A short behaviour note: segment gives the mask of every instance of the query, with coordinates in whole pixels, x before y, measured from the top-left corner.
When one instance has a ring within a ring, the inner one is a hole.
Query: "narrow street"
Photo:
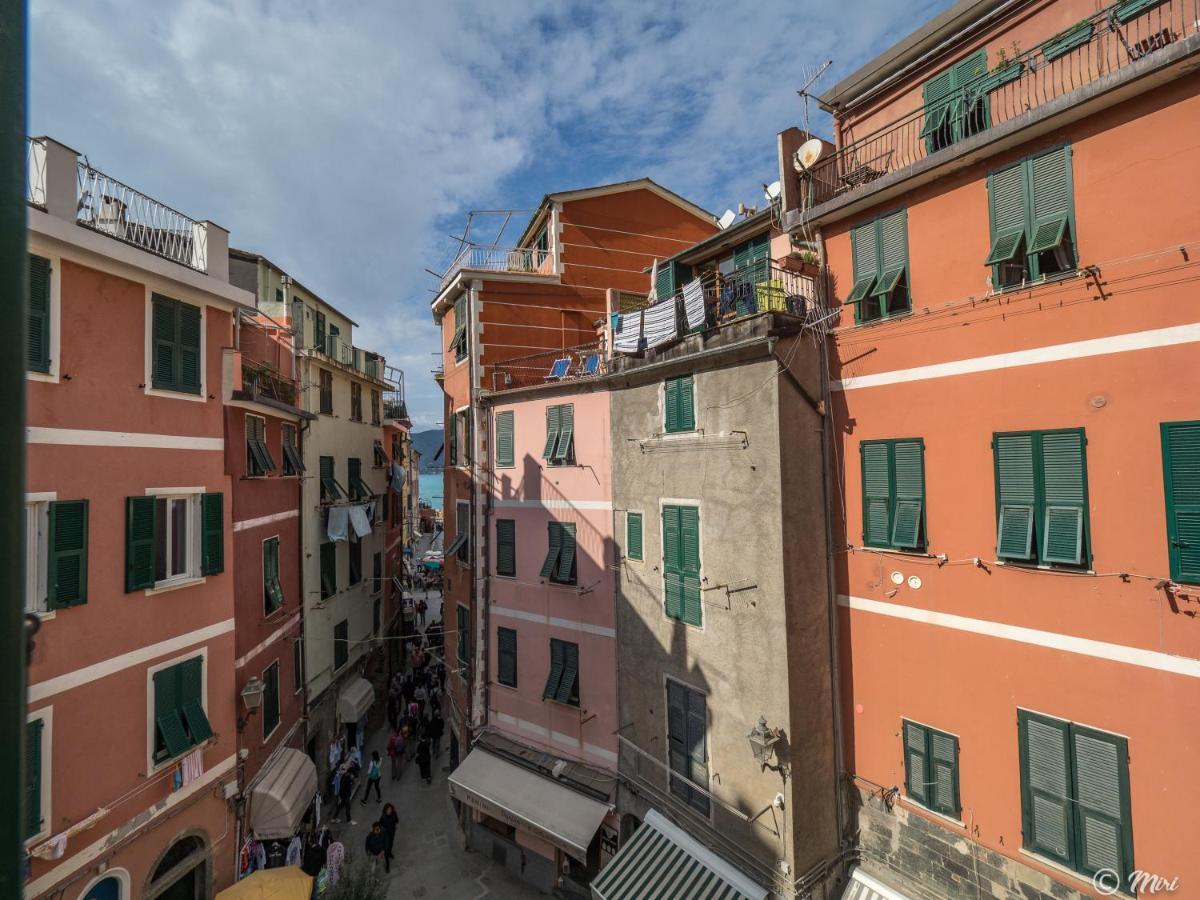
[[[388,879],[387,900],[453,900],[473,898],[529,898],[544,897],[485,856],[464,849],[456,827],[452,804],[447,791],[448,743],[443,740],[442,753],[434,765],[432,785],[422,782],[415,761],[406,762],[400,780],[392,781],[385,751],[388,737],[386,720],[381,717],[381,725],[369,736],[363,757],[369,759],[371,751],[378,751],[384,761],[383,801],[395,804],[400,819],[395,848],[395,858]],[[354,803],[355,818],[349,826],[344,821],[331,827],[350,855],[363,856],[365,839],[384,805],[373,799],[363,806],[361,785]],[[440,618],[442,602],[440,592],[429,592],[427,622]],[[413,552],[417,561],[430,545],[430,536],[421,536]]]

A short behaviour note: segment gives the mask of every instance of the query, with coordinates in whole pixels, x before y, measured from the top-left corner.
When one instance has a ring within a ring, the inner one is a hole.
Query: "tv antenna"
[[[825,72],[833,64],[831,59],[815,67],[805,66],[802,73],[805,79],[803,86],[796,92],[803,100],[803,119],[804,131],[811,134],[809,119],[809,99],[812,95],[811,90]]]

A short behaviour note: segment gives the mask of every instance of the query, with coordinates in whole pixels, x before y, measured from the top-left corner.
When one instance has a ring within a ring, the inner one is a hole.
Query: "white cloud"
[[[662,5],[619,0],[598,6],[537,0],[516,4],[480,0],[423,4],[190,0],[165,5],[115,1],[31,0],[31,126],[88,153],[96,166],[183,211],[230,227],[234,244],[264,252],[361,323],[355,342],[378,350],[407,371],[410,406],[422,427],[441,420],[440,391],[429,376],[439,343],[428,313],[430,277],[446,246],[445,229],[471,207],[531,206],[547,191],[646,174],[709,208],[758,199],[758,184],[774,179],[774,134],[799,120],[796,93],[804,67],[835,56],[843,74],[931,11],[879,0],[818,6],[786,0],[733,4],[719,0]]]

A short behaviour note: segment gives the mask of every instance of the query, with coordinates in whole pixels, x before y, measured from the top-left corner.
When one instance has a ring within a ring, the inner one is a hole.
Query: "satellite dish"
[[[737,214],[731,209],[727,209],[718,221],[719,226],[722,230],[727,228],[737,219]]]
[[[818,138],[812,138],[804,143],[794,154],[793,163],[795,169],[799,172],[808,170],[818,161],[824,150],[823,142]]]
[[[779,180],[769,185],[764,185],[764,193],[768,203],[780,195],[781,187]]]

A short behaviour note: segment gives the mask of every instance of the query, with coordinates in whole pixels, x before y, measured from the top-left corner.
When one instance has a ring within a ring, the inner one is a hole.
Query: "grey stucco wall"
[[[680,348],[679,367],[647,375],[631,365],[616,381],[612,408],[615,529],[623,542],[627,511],[642,511],[644,518],[644,561],[620,560],[618,599],[618,684],[621,736],[643,752],[621,745],[619,811],[641,818],[652,805],[768,887],[776,889],[837,852],[832,738],[824,524],[819,418],[783,376],[764,339],[756,349],[698,361],[688,360],[688,345]],[[709,789],[717,800],[707,820],[671,794],[665,770],[649,760],[667,761],[666,680],[671,677],[707,695]],[[698,629],[664,616],[661,505],[674,501],[699,506],[703,621]],[[694,377],[697,434],[652,440],[663,433],[663,378],[686,372]],[[784,732],[785,772],[760,769],[746,736],[760,716]],[[811,340],[791,355],[792,369],[811,395],[820,396],[820,377]],[[752,824],[726,809],[722,803],[748,816],[763,812]],[[765,338],[767,317],[750,330]],[[769,808],[777,793],[783,793],[784,809]],[[746,448],[727,437],[744,431]]]

